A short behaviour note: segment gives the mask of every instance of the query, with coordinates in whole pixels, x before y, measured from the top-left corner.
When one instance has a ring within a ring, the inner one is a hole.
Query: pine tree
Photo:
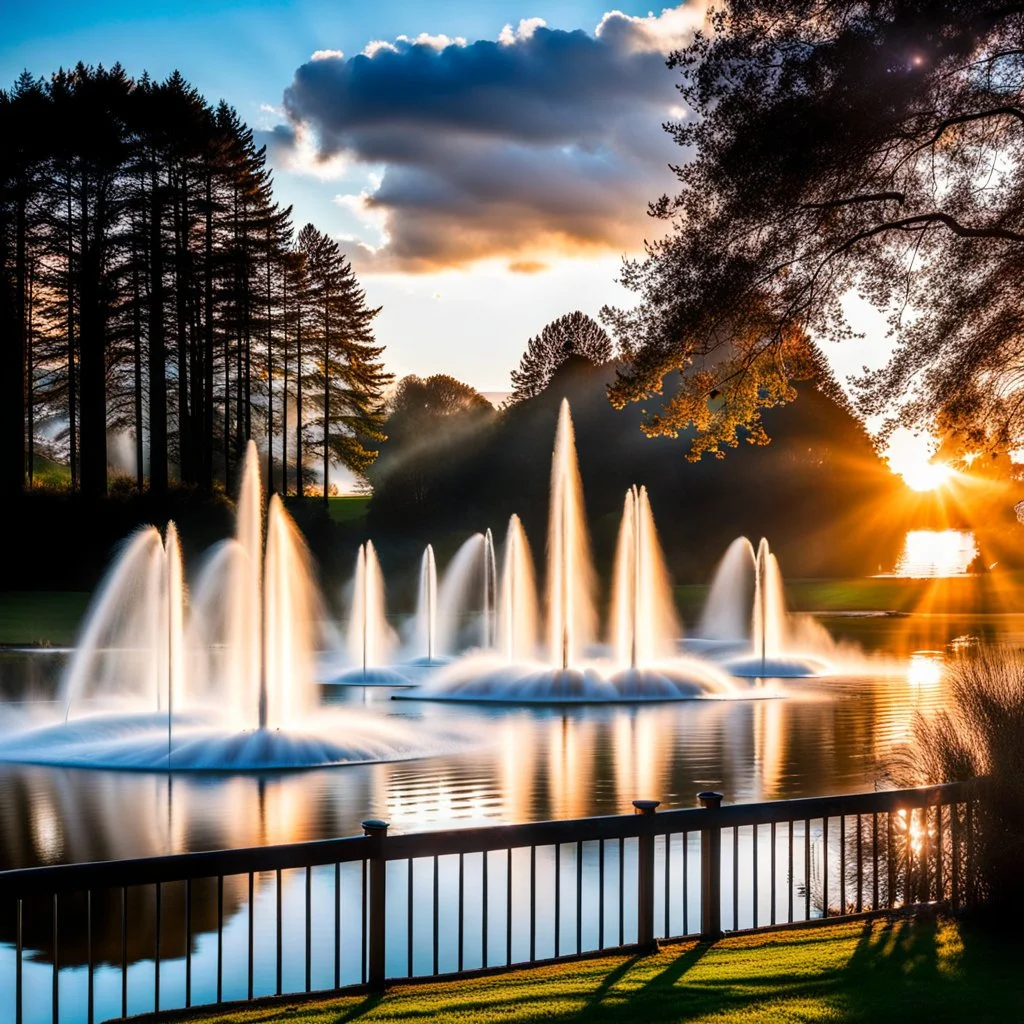
[[[595,320],[580,311],[576,311],[560,317],[545,326],[540,334],[530,339],[518,367],[511,375],[513,390],[510,400],[515,403],[538,395],[547,387],[556,370],[571,356],[579,356],[599,365],[613,358],[613,345],[609,336]]]

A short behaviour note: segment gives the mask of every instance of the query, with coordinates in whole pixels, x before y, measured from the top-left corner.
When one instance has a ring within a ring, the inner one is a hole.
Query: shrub
[[[951,665],[948,708],[930,717],[916,715],[910,742],[896,752],[890,763],[890,776],[901,787],[985,778],[975,807],[973,857],[975,869],[973,898],[979,906],[998,912],[999,919],[1013,924],[1024,909],[1024,691],[1024,653],[983,647],[954,661]]]

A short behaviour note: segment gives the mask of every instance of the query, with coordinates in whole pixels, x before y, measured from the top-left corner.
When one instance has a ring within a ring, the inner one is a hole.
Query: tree
[[[649,433],[672,435],[691,423],[712,433],[693,450],[719,452],[751,428],[756,441],[759,410],[793,398],[791,383],[806,369],[798,353],[800,338],[845,340],[855,335],[842,304],[855,291],[887,314],[896,350],[885,370],[860,381],[859,409],[925,427],[966,388],[975,387],[983,398],[978,414],[993,412],[1005,420],[1001,435],[1015,445],[1024,437],[1024,350],[1019,290],[1024,251],[1024,9],[987,2],[898,0],[885,4],[812,0],[731,0],[713,15],[710,30],[670,57],[688,115],[666,127],[687,153],[676,170],[681,191],[652,203],[651,213],[672,225],[668,236],[648,246],[646,258],[625,264],[622,281],[641,295],[637,308],[603,313],[632,358],[610,390],[616,406],[659,393],[666,372],[681,370],[679,387],[644,424]]]
[[[597,366],[613,358],[613,343],[606,331],[593,319],[579,310],[559,317],[545,326],[539,335],[530,338],[517,370],[512,371],[513,392],[510,399],[512,403],[536,396],[548,386],[555,371],[571,356],[583,357]]]
[[[329,496],[331,462],[339,463],[362,475],[378,453],[368,445],[383,439],[383,392],[392,379],[379,360],[384,348],[375,343],[371,324],[381,309],[368,307],[351,267],[337,242],[308,223],[299,233],[297,247],[306,261],[306,285],[304,297],[309,326],[302,341],[314,365],[309,380],[316,396],[316,413],[308,424],[318,438],[309,445],[321,454],[324,501]]]
[[[411,374],[400,380],[387,404],[389,416],[389,438],[392,434],[394,425],[398,418],[414,419],[422,424],[423,419],[456,416],[470,412],[491,412],[494,408],[487,398],[474,388],[448,375],[436,374],[424,379]]]

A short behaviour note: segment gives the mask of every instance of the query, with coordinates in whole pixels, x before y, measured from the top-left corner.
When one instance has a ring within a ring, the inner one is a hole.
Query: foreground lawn
[[[964,931],[948,921],[882,921],[724,939],[714,945],[680,944],[648,957],[611,957],[445,984],[397,987],[382,996],[360,996],[323,1002],[245,1010],[198,1018],[206,1024],[342,1024],[349,1021],[383,1024],[422,1022],[515,1022],[600,1021],[642,1024],[665,1022],[786,1022],[836,1021],[893,1022],[936,1021],[1007,1022],[1024,1020],[1024,978],[1020,967],[1022,946]]]
[[[71,644],[85,611],[90,597],[88,593],[73,591],[0,591],[0,645],[19,645],[38,644],[61,646]]]

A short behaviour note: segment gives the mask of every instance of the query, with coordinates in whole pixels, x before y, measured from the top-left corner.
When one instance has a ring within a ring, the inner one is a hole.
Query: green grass
[[[1024,587],[1024,574],[1017,572],[996,572],[991,574],[940,579],[918,579],[894,577],[875,577],[836,579],[787,579],[784,586],[790,610],[805,612],[859,611],[880,611],[950,613],[994,613],[1017,610]],[[704,585],[686,585],[675,587],[677,605],[689,622],[698,617],[709,589]]]
[[[84,614],[90,597],[88,593],[73,591],[41,591],[7,592],[0,591],[0,645],[42,644],[56,646],[68,645],[73,641],[79,624]]]
[[[70,467],[66,464],[55,462],[41,455],[36,454],[33,459],[33,485],[61,489],[66,489],[70,487]]]
[[[328,509],[330,517],[335,523],[354,524],[364,519],[366,515],[370,497],[362,495],[347,495],[328,498]]]
[[[612,1024],[666,1024],[683,1021],[722,1024],[791,1024],[818,1021],[890,1022],[937,1021],[1003,1022],[1024,1020],[1024,979],[1020,970],[1021,945],[965,931],[948,921],[905,921],[859,923],[725,939],[715,944],[676,944],[648,957],[610,957],[450,983],[396,987],[384,994],[241,1010],[187,1019],[219,1024],[338,1024],[415,1024],[419,1022],[608,1022]]]

